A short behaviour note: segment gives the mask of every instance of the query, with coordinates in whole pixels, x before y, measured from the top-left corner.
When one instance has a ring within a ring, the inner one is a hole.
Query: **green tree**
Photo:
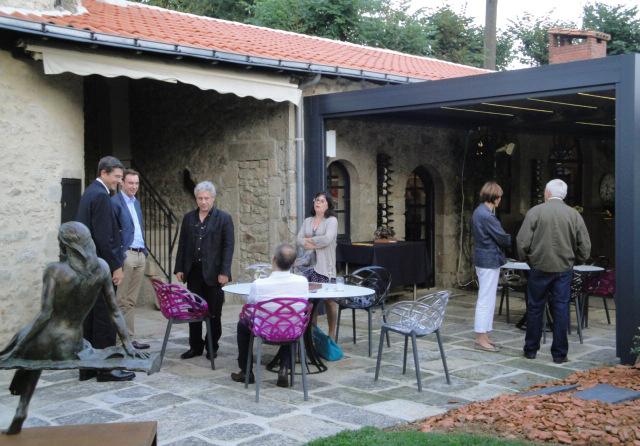
[[[383,48],[419,55],[426,55],[428,50],[428,37],[424,30],[425,21],[420,11],[412,14],[407,13],[411,3],[407,0],[401,2],[394,6],[389,2],[382,0],[368,1],[369,10],[360,17],[358,33],[355,43],[374,47]]]
[[[132,0],[140,3],[199,15],[213,17],[228,20],[244,22],[249,16],[250,9],[253,4],[253,0]]]
[[[357,33],[360,15],[366,2],[359,0],[256,0],[251,10],[253,16],[247,21],[257,25],[345,41],[353,40]]]
[[[549,42],[548,37],[548,30],[552,28],[576,28],[575,24],[571,22],[555,21],[548,18],[553,15],[553,11],[550,11],[542,17],[535,17],[527,13],[520,17],[511,21],[506,33],[516,42],[516,47],[518,54],[517,58],[519,62],[527,65],[536,66],[548,64],[549,60],[548,51]]]
[[[640,52],[640,14],[637,6],[629,7],[624,7],[623,5],[611,6],[602,3],[596,2],[597,3],[585,5],[583,9],[583,28],[593,30],[601,31],[611,35],[611,40],[607,45],[607,54],[612,55],[629,53],[634,52]]]

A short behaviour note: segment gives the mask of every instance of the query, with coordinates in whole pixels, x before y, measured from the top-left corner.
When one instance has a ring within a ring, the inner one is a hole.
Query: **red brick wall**
[[[602,40],[599,43],[597,39],[590,37],[580,44],[569,44],[560,46],[550,45],[549,52],[549,63],[551,64],[568,62],[573,61],[597,58],[606,56],[606,41]]]

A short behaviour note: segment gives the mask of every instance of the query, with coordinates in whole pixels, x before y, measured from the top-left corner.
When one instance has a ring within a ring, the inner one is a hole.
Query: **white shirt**
[[[250,304],[266,301],[276,298],[280,298],[284,297],[291,298],[298,298],[308,300],[308,282],[305,277],[293,274],[289,271],[273,271],[269,277],[255,280],[251,286],[250,292],[245,301]],[[272,312],[278,309],[279,305],[275,304],[266,304],[263,308],[268,311]],[[260,312],[258,312],[253,322],[256,326],[260,325]],[[296,304],[292,306],[297,312],[303,308],[301,304]]]
[[[250,292],[245,301],[251,304],[279,297],[291,297],[307,299],[309,287],[307,279],[303,276],[293,274],[289,271],[273,271],[269,277],[255,280],[251,285]]]
[[[135,202],[136,200],[135,196],[130,197],[122,191],[121,192],[130,214],[134,225],[134,237],[131,246],[128,248],[144,248],[145,245],[140,224],[135,206]]]
[[[104,186],[108,194],[110,195],[111,193],[110,189],[106,186],[106,184],[101,180],[102,179],[98,177],[98,178],[95,179]]]

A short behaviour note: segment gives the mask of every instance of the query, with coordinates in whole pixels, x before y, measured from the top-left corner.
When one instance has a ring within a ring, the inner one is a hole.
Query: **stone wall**
[[[188,170],[194,182],[212,180],[217,189],[216,206],[231,214],[234,222],[236,243],[232,273],[237,279],[247,265],[257,262],[269,262],[273,248],[282,241],[294,241],[296,228],[295,201],[295,178],[294,111],[292,105],[219,94],[185,85],[174,85],[150,81],[131,82],[131,145],[134,159],[180,219],[184,213],[195,208],[192,190],[185,187],[184,170]]]
[[[372,240],[376,228],[377,198],[376,155],[381,151],[391,156],[393,172],[390,177],[394,183],[390,197],[390,203],[394,208],[394,227],[397,238],[404,239],[405,188],[409,175],[420,166],[425,167],[433,179],[435,190],[435,257],[436,285],[449,286],[456,282],[457,235],[458,210],[455,206],[455,198],[459,168],[458,160],[451,154],[462,144],[464,134],[460,131],[443,128],[362,120],[344,120],[329,121],[326,128],[337,130],[337,157],[329,161],[340,161],[346,167],[351,179],[351,240]]]
[[[47,263],[58,260],[57,232],[60,222],[61,178],[83,178],[83,106],[82,79],[74,76],[44,76],[41,63],[13,58],[7,51],[0,51],[0,133],[2,137],[0,152],[4,165],[0,185],[3,195],[0,205],[2,224],[0,239],[2,250],[0,263],[0,345],[4,345],[16,330],[32,319],[40,308],[42,271]]]

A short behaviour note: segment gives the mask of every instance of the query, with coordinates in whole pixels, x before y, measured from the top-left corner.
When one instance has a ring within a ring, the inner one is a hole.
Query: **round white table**
[[[581,309],[579,312],[579,330],[585,326],[588,319],[588,301],[582,293],[580,300],[577,304]],[[605,268],[593,265],[574,265],[573,270],[580,274],[587,274],[603,272]],[[525,262],[510,261],[501,266],[501,269],[507,269],[524,271],[528,271],[532,268]],[[503,298],[501,298],[500,311],[501,313],[502,303],[502,299],[506,296],[507,314],[507,324],[509,321],[509,287],[505,285],[503,289]],[[521,326],[526,316],[526,312],[524,317],[516,324]],[[527,291],[525,287],[525,306],[527,302]],[[582,337],[581,332],[579,333],[582,344]]]
[[[342,289],[338,291],[335,284],[331,284],[323,283],[321,288],[316,291],[311,291],[305,296],[309,299],[329,299],[352,298],[370,295],[375,293],[375,290],[369,288],[353,285],[346,284],[342,285]],[[221,290],[234,294],[243,295],[248,295],[250,292],[251,282],[247,282],[245,283],[226,284]]]
[[[586,273],[603,272],[604,268],[598,266],[592,265],[576,265],[572,268],[577,272],[582,273]],[[516,262],[510,261],[501,266],[501,269],[526,270],[526,271],[530,270],[529,265],[525,262]]]
[[[354,298],[374,294],[375,290],[365,287],[353,285],[345,284],[341,286],[341,290],[336,290],[336,284],[323,283],[319,289],[309,292],[306,297],[313,302],[313,307],[312,314],[316,312],[317,305],[321,300],[328,299]],[[308,373],[321,373],[328,370],[314,346],[312,336],[312,325],[310,322],[304,335],[306,357],[308,362],[307,367]],[[247,296],[250,292],[251,282],[226,284],[221,290],[229,293]],[[308,364],[314,365],[317,370],[313,371],[309,369]],[[274,369],[270,369],[266,368],[274,373],[278,371]]]

